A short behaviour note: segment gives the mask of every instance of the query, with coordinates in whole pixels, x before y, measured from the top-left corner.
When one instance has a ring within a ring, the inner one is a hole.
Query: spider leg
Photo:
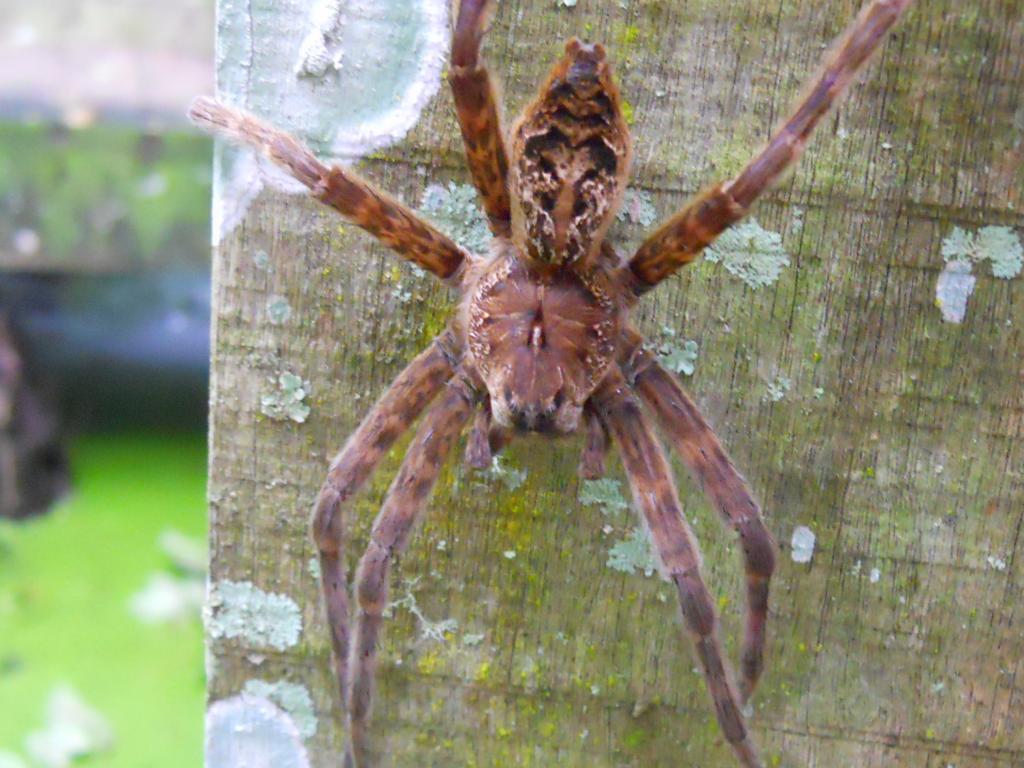
[[[743,170],[736,178],[708,189],[690,202],[678,213],[663,224],[641,245],[629,264],[638,295],[657,284],[682,266],[692,261],[726,229],[745,216],[757,198],[774,184],[799,157],[812,131],[821,119],[844,94],[859,71],[912,0],[873,0],[834,47],[817,79],[787,120],[774,134],[767,145]]]
[[[347,669],[349,646],[349,611],[344,552],[345,538],[343,507],[359,490],[398,437],[405,432],[426,406],[443,388],[452,374],[453,368],[441,341],[436,341],[413,361],[390,386],[348,440],[345,446],[332,462],[314,508],[312,531],[320,556],[322,588],[332,642],[335,670],[342,706],[347,702]]]
[[[721,729],[745,768],[762,768],[763,764],[748,732],[718,635],[718,622],[711,596],[700,574],[701,561],[698,545],[684,517],[666,456],[636,398],[618,369],[611,372],[593,397],[594,404],[607,425],[619,449],[636,505],[642,513],[665,574],[676,586],[682,617],[694,642]]]
[[[488,441],[492,457],[497,455],[512,442],[513,434],[511,430],[492,425],[488,435]]]
[[[490,443],[491,421],[491,412],[488,404],[484,404],[476,414],[470,432],[465,451],[465,462],[469,467],[482,470],[490,467],[493,456]]]
[[[510,236],[510,203],[508,185],[508,159],[502,131],[496,89],[486,66],[480,59],[480,51],[486,26],[494,5],[493,0],[461,0],[452,43],[451,65],[449,77],[470,171],[483,203],[493,234],[500,236]]]
[[[468,466],[474,469],[482,470],[490,467],[494,457],[498,454],[511,442],[512,436],[510,431],[494,424],[489,399],[485,399],[473,422],[465,450],[465,461]]]
[[[236,143],[257,149],[309,188],[314,197],[337,210],[350,221],[368,232],[404,257],[443,279],[453,278],[463,263],[466,253],[448,237],[385,193],[377,189],[351,171],[335,166],[327,167],[292,136],[277,130],[250,114],[224,105],[211,98],[199,97],[193,103],[189,112],[190,119],[201,128]]]
[[[349,711],[352,749],[357,766],[369,766],[367,724],[372,698],[377,639],[387,603],[389,565],[393,558],[403,550],[408,541],[413,525],[421,512],[439,475],[446,456],[472,414],[475,395],[457,374],[449,383],[439,401],[427,412],[411,444],[372,529],[371,540],[358,566],[355,591],[359,605],[349,664]]]
[[[580,477],[587,480],[599,479],[605,475],[605,460],[609,445],[609,438],[606,426],[602,423],[601,418],[593,408],[586,407],[584,411],[585,429],[585,443],[578,471]]]
[[[687,395],[675,377],[658,364],[647,352],[641,350],[634,359],[637,372],[632,378],[634,389],[656,416],[660,426],[671,437],[673,446],[726,523],[739,534],[744,558],[747,583],[747,616],[741,660],[740,696],[744,704],[755,688],[762,672],[770,579],[775,567],[775,554],[773,541],[762,519],[760,510],[747,485],[695,404]]]

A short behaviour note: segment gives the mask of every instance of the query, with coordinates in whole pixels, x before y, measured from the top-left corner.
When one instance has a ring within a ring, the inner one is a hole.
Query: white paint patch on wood
[[[971,274],[972,268],[970,262],[958,260],[952,260],[947,263],[937,279],[935,291],[936,295],[936,303],[940,310],[944,321],[952,323],[961,323],[966,315],[967,303],[976,285],[976,278]]]
[[[306,686],[285,680],[269,681],[254,679],[246,682],[242,693],[255,697],[267,699],[278,706],[290,716],[303,739],[311,737],[316,733],[318,723],[310,693]]]
[[[794,530],[791,537],[791,559],[797,563],[807,563],[811,561],[814,552],[816,541],[816,536],[812,530],[806,526],[797,526]]]
[[[272,123],[304,140],[322,158],[350,162],[378,149],[399,142],[416,124],[424,109],[438,91],[449,42],[448,7],[446,0],[317,0],[312,9],[303,0],[283,0],[252,15],[249,7],[231,8],[233,0],[224,1],[218,19],[217,56],[219,99],[259,115],[274,117]],[[265,186],[293,194],[306,189],[249,152],[224,149],[220,151],[214,191],[213,243],[217,244],[240,223],[252,201]]]
[[[225,236],[235,229],[244,218],[249,207],[265,186],[291,194],[303,194],[308,191],[305,186],[279,169],[266,159],[247,150],[219,143],[215,156],[213,183],[213,202],[211,219],[211,242],[216,247]]]
[[[213,768],[309,768],[310,762],[298,729],[291,717],[265,698],[243,694],[216,702],[207,709],[206,726],[205,765]]]

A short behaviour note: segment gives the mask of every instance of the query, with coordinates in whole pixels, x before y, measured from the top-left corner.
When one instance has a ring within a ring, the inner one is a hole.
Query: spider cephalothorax
[[[622,313],[606,272],[599,270],[548,270],[527,262],[510,242],[496,242],[491,259],[479,267],[480,277],[470,276],[462,312],[466,342],[467,369],[478,376],[486,388],[496,426],[527,431],[570,433],[576,430],[583,407],[613,361]]]
[[[762,766],[740,709],[759,681],[763,665],[769,581],[774,569],[774,546],[750,491],[692,400],[647,350],[627,314],[641,296],[698,255],[794,163],[809,136],[911,1],[872,0],[833,50],[806,96],[761,152],[733,179],[709,188],[653,232],[630,258],[623,260],[605,240],[629,173],[630,139],[603,47],[571,40],[535,99],[508,133],[512,156],[508,155],[493,83],[479,56],[491,0],[461,0],[455,29],[449,77],[471,172],[495,237],[487,253],[469,254],[432,226],[343,167],[326,167],[296,141],[248,115],[207,99],[196,100],[191,116],[201,125],[261,150],[310,188],[312,193],[389,246],[461,291],[459,309],[448,329],[398,376],[333,461],[315,504],[313,532],[321,557],[322,584],[340,694],[350,720],[349,764],[373,764],[367,734],[378,635],[386,606],[390,563],[403,548],[454,443],[472,419],[465,457],[472,466],[483,466],[517,432],[572,433],[584,418],[586,435],[580,473],[588,478],[601,474],[606,448],[614,440],[665,578],[674,585],[686,629],[692,637],[722,731],[744,767]],[[737,685],[721,650],[714,604],[701,576],[699,548],[683,514],[666,454],[652,427],[651,414],[739,541],[746,573],[747,616]],[[357,613],[351,634],[343,509],[399,437],[423,414],[422,421],[379,514],[356,576]]]

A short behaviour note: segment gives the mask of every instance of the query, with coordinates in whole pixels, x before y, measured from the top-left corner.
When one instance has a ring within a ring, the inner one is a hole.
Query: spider
[[[459,292],[458,310],[446,329],[395,379],[332,462],[313,511],[313,535],[320,554],[324,600],[332,637],[334,668],[350,731],[347,764],[370,764],[368,731],[377,642],[387,601],[390,564],[406,545],[451,449],[469,424],[465,461],[480,469],[516,434],[585,434],[579,474],[589,479],[602,475],[606,453],[614,441],[665,577],[675,586],[684,626],[692,638],[721,729],[743,767],[763,766],[741,711],[762,674],[770,581],[775,565],[775,546],[752,493],[691,399],[648,350],[628,314],[643,295],[695,258],[726,229],[746,215],[755,201],[797,160],[814,127],[841,96],[912,0],[872,0],[828,55],[818,78],[769,142],[736,177],[707,189],[654,231],[630,258],[623,258],[604,238],[622,198],[630,169],[631,139],[604,47],[573,38],[522,115],[504,132],[492,78],[481,58],[482,43],[495,3],[491,0],[461,0],[453,33],[449,77],[470,171],[494,236],[486,254],[471,254],[397,202],[344,168],[324,164],[294,139],[247,114],[206,98],[196,99],[189,116],[203,128],[262,151],[308,187],[311,194]],[[738,534],[746,571],[746,619],[737,684],[723,654],[714,604],[700,573],[699,545],[685,520],[665,451],[652,426],[652,415],[728,526]],[[357,568],[354,591],[358,605],[352,631],[344,559],[345,531],[342,511],[397,439],[425,412],[372,529],[371,540]]]

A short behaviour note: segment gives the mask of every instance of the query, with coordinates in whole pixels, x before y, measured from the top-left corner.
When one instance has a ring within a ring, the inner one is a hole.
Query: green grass
[[[201,435],[115,435],[92,436],[79,441],[73,451],[75,494],[50,515],[23,523],[0,522],[0,714],[0,747],[24,755],[24,736],[43,725],[45,701],[55,685],[70,683],[87,703],[107,717],[115,731],[115,749],[81,762],[91,768],[178,768],[201,765],[204,694],[202,630],[199,620],[147,626],[132,616],[126,604],[156,570],[170,570],[170,564],[157,545],[157,536],[169,527],[195,537],[205,536],[205,438]]]

